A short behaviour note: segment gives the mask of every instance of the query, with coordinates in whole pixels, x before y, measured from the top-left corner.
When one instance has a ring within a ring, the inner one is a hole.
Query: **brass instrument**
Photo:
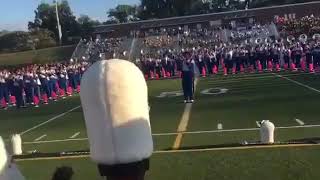
[[[317,41],[320,40],[320,34],[316,33],[318,34],[314,34],[312,38],[312,39]]]
[[[306,43],[308,39],[308,36],[305,34],[301,34],[299,37],[299,41],[303,43]]]
[[[257,38],[255,41],[256,44],[261,44],[262,43],[262,39],[261,38]]]
[[[291,44],[293,44],[295,40],[295,37],[291,35],[287,37],[287,42]]]
[[[274,41],[269,37],[265,39],[265,43],[268,44],[270,44]]]

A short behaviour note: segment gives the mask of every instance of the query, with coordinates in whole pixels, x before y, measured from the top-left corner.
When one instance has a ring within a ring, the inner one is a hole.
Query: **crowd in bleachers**
[[[80,90],[80,80],[82,75],[89,65],[87,62],[77,63],[71,62],[68,63],[44,64],[46,65],[35,64],[19,68],[3,69],[0,70],[0,107],[5,109],[11,106],[15,106],[18,108],[23,108],[29,106],[39,107],[40,104],[47,104],[53,101],[57,101],[65,98],[79,92]]]
[[[306,34],[310,36],[311,36],[316,33],[320,33],[320,17],[316,17],[312,15],[308,16],[307,16],[300,18],[302,19],[287,19],[283,17],[278,17],[276,20],[277,24],[279,28],[280,32],[286,35],[295,35]]]
[[[248,39],[252,38],[263,37],[267,37],[271,34],[270,33],[268,26],[270,25],[265,25],[255,24],[252,26],[250,26],[246,28],[240,29],[238,29],[231,31],[231,40],[234,41],[239,41]]]
[[[114,54],[119,53],[118,51],[120,46],[123,41],[123,38],[104,38],[106,39],[101,39],[91,40],[86,43],[87,49],[87,57],[84,59],[83,60],[95,61],[98,59],[100,59],[102,54],[105,54],[105,56],[110,57],[114,56]]]

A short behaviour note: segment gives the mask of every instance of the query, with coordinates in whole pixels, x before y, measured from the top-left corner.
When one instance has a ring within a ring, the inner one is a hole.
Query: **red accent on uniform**
[[[268,70],[271,71],[273,70],[273,65],[271,60],[269,60],[268,63]]]
[[[39,98],[36,96],[34,96],[33,99],[33,101],[35,105],[39,105]]]
[[[77,92],[80,93],[80,85],[77,85]]]
[[[242,64],[240,66],[240,72],[243,73],[244,73],[244,68]]]
[[[72,91],[73,91],[71,86],[68,86],[67,89],[67,93],[68,95],[72,95]]]
[[[63,89],[59,89],[59,93],[61,97],[64,97],[65,95],[65,91]]]
[[[314,72],[314,66],[311,62],[311,64],[309,64],[309,72],[312,73]]]
[[[254,72],[254,65],[250,65],[250,69],[249,70],[251,73]]]
[[[52,98],[55,100],[57,100],[57,95],[53,90],[52,94]]]
[[[276,69],[279,73],[280,70],[280,66],[279,63],[276,63]]]
[[[48,98],[47,94],[43,94],[42,97],[44,103],[48,103]]]
[[[165,79],[166,77],[166,70],[165,72],[164,68],[162,68],[162,75]]]
[[[233,67],[232,69],[232,73],[235,74],[236,74],[236,67]]]
[[[301,67],[302,70],[305,71],[306,71],[306,64],[304,59],[302,59],[300,63]]]
[[[2,97],[1,102],[1,106],[2,108],[6,108],[7,106],[7,104],[4,97],[3,99]]]
[[[167,74],[167,77],[171,77],[171,76],[170,72],[165,73]]]
[[[206,72],[205,67],[202,67],[202,77],[206,77]]]
[[[261,74],[262,71],[262,66],[260,61],[258,59],[257,63],[258,65],[258,69]]]
[[[16,100],[15,96],[10,96],[10,101],[12,104],[16,104]]]
[[[214,65],[213,69],[213,73],[216,74],[218,74],[218,69],[216,65]]]
[[[291,63],[291,69],[292,71],[296,71],[297,70],[296,67],[294,63]]]

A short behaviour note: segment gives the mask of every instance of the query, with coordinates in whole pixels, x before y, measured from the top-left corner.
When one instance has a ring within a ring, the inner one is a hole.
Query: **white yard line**
[[[179,149],[179,148],[181,144],[183,133],[181,133],[187,130],[187,126],[189,121],[192,107],[192,104],[190,103],[188,104],[186,104],[183,114],[181,118],[180,123],[177,130],[178,133],[174,143],[173,145],[173,149]]]
[[[258,149],[264,149],[279,148],[298,147],[307,147],[316,146],[320,146],[320,144],[285,144],[281,145],[274,144],[276,145],[264,145],[248,146],[230,147],[213,148],[199,149],[195,149],[169,150],[163,150],[155,151],[152,153],[157,154],[176,153],[180,153],[197,152],[203,152],[216,151],[235,150],[239,150]]]
[[[189,122],[192,106],[193,104],[191,103],[189,103],[185,105],[184,111],[180,120],[180,122],[177,130],[178,134],[177,134],[176,138],[172,147],[174,149],[179,149],[180,147],[183,135],[182,131],[183,132],[187,130],[187,127]],[[195,78],[194,87],[194,93],[195,93],[198,80],[196,79]]]
[[[272,76],[265,76],[250,78],[233,78],[221,80],[217,80],[213,78],[212,80],[209,80],[207,84],[210,85],[227,84],[231,83],[235,83],[244,81],[249,82],[250,80],[250,82],[254,80],[257,80],[270,79],[274,78],[274,75],[270,75]],[[285,77],[293,77],[291,76],[282,76]]]
[[[276,144],[272,145],[263,145],[247,146],[229,147],[211,148],[191,149],[171,150],[162,150],[154,151],[153,154],[161,154],[180,153],[194,153],[198,152],[200,153],[204,152],[217,151],[236,150],[240,150],[257,149],[262,149],[281,148],[300,147],[305,147],[320,146],[320,144]],[[50,160],[56,160],[75,159],[87,158],[91,156],[89,155],[81,155],[77,156],[72,156],[52,157],[43,157],[37,158],[19,159],[14,160],[17,162],[29,161]]]
[[[78,132],[69,137],[71,139],[73,139],[80,135],[80,132]]]
[[[213,77],[212,80],[207,81],[210,82],[230,82],[242,80],[252,80],[256,79],[273,78],[275,74],[276,73],[271,73],[267,74],[262,74],[248,75],[236,77],[230,77],[229,79],[227,75],[227,77],[219,78]],[[306,75],[310,75],[310,73],[301,73],[297,74],[285,74],[280,76],[287,77],[295,76]]]
[[[78,141],[86,141],[89,139],[87,138],[80,138],[76,139],[70,139],[54,140],[43,141],[31,142],[23,142],[23,144],[41,144],[50,143],[63,142]]]
[[[298,119],[295,119],[295,120],[299,125],[304,126],[305,124],[302,120]]]
[[[291,82],[306,88],[313,91],[320,93],[320,90],[314,88],[307,85],[291,79],[281,75],[273,73],[275,76],[285,79]]]
[[[242,129],[229,129],[217,130],[199,131],[195,131],[170,133],[156,133],[151,135],[156,136],[171,136],[181,134],[205,134],[216,133],[229,132],[233,132],[252,131],[257,131],[261,129],[259,128],[244,128]],[[87,138],[79,138],[77,139],[69,139],[45,141],[31,142],[25,142],[22,144],[35,144],[50,143],[59,142],[78,141],[85,141],[89,139]],[[309,128],[320,127],[320,125],[305,125],[303,126],[294,126],[280,127],[276,127],[276,129],[294,129]]]
[[[198,152],[200,153],[204,152],[217,151],[236,150],[240,150],[257,149],[262,149],[281,148],[300,147],[307,147],[320,146],[320,144],[276,144],[272,145],[263,145],[247,146],[229,147],[211,148],[191,149],[171,150],[162,150],[154,151],[153,154],[161,154],[180,153],[194,153]],[[75,159],[87,158],[91,156],[89,155],[81,155],[77,156],[72,156],[52,157],[41,157],[37,158],[19,159],[14,160],[17,162],[29,161],[50,160],[56,160]]]
[[[24,131],[19,134],[22,135],[23,135],[38,128],[51,122],[59,118],[64,116],[69,113],[75,110],[80,108],[82,106],[78,106],[76,107],[71,109],[67,111],[52,118],[33,127]]]
[[[258,126],[260,129],[261,125],[259,121],[258,121],[256,121],[257,128]]]
[[[217,126],[218,131],[219,130],[222,130],[223,128],[223,126],[220,122]]]
[[[35,142],[38,141],[39,141],[47,136],[45,133],[44,135],[43,135],[39,137],[34,140]]]

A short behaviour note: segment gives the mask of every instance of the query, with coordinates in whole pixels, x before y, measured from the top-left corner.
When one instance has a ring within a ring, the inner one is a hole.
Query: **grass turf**
[[[268,180],[272,179],[277,180],[303,180],[318,179],[320,175],[318,168],[320,164],[319,147],[307,147],[305,148],[291,148],[269,149],[232,150],[228,151],[203,152],[160,154],[154,154],[151,159],[151,168],[146,177],[147,180],[161,180],[165,179],[172,180],[210,180],[214,179],[227,180],[244,180],[253,179]],[[31,161],[19,162],[20,167],[27,179],[38,180],[51,179],[49,178],[56,167],[63,166],[70,166],[74,168],[75,174],[74,179],[80,180],[95,179],[101,179],[98,174],[96,165],[86,158],[80,159],[55,160],[47,161]]]
[[[265,119],[270,119],[278,126],[296,126],[300,125],[293,119],[299,118],[307,125],[319,125],[320,123],[317,117],[317,103],[320,97],[319,93],[269,73],[258,74],[227,76],[218,76],[207,78],[200,78],[197,88],[196,101],[192,106],[191,116],[187,131],[217,130],[217,124],[221,123],[224,129],[256,128],[256,122]],[[304,148],[290,148],[246,150],[168,154],[155,154],[151,160],[151,169],[148,179],[254,179],[261,178],[259,174],[263,174],[265,179],[308,179],[320,176],[314,169],[320,162],[316,153],[320,147],[306,147]],[[81,107],[55,120],[29,132],[22,136],[24,142],[30,142],[23,145],[24,151],[37,150],[43,152],[51,152],[89,149],[87,140],[63,142],[50,142],[38,144],[31,144],[37,138],[44,134],[48,135],[40,141],[64,140],[80,131],[78,138],[86,138],[86,132]],[[148,81],[151,124],[153,133],[165,133],[176,132],[184,107],[182,97],[156,98],[160,93],[180,90],[180,80]],[[14,109],[0,112],[0,135],[6,137],[15,132],[21,132],[79,105],[80,99],[77,96],[35,109],[31,108],[18,111]],[[95,165],[86,159],[60,160],[18,162],[28,179],[48,179],[56,166],[67,165],[73,166],[76,171],[76,179],[98,179]],[[219,144],[234,143],[245,141],[259,141],[259,130],[248,131],[221,132],[194,134],[185,134],[182,139],[182,147],[210,146]],[[277,129],[275,133],[276,141],[284,141],[305,138],[320,137],[320,127],[311,128]],[[279,73],[284,76],[320,90],[319,75],[283,73]],[[156,150],[170,149],[176,137],[175,135],[167,135],[161,136],[155,135],[154,142]],[[225,94],[215,95],[206,95],[199,93],[206,88],[226,88],[230,90]],[[265,169],[270,169],[274,172],[266,176]],[[41,168],[37,171],[33,170],[36,166]],[[309,170],[303,167],[308,164]]]
[[[70,59],[75,48],[75,44],[71,46],[67,46],[57,47],[42,49],[34,51],[27,51],[15,53],[1,54],[0,55],[0,65],[3,66],[12,66],[28,64],[32,64],[36,63],[39,64],[50,63],[60,61],[65,61]]]

